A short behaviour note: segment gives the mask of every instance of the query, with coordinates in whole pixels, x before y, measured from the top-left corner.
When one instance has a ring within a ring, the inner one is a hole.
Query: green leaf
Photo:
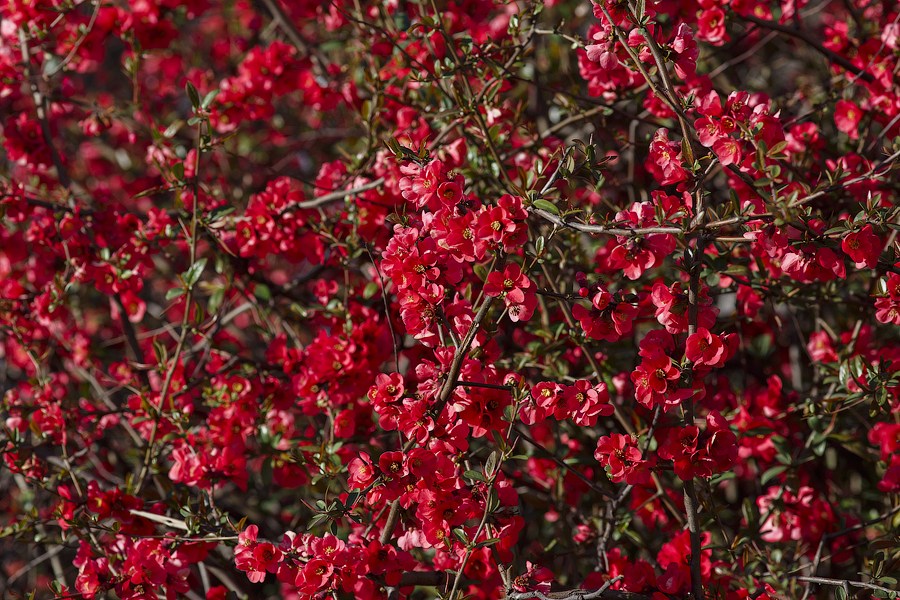
[[[788,465],[778,465],[777,467],[773,467],[764,473],[760,481],[761,485],[766,485],[772,478],[782,474],[788,469]]]
[[[179,181],[184,181],[184,176],[185,170],[183,162],[179,162],[174,165],[173,170],[173,174],[175,178]]]
[[[173,288],[169,290],[166,294],[165,299],[167,300],[171,300],[175,298],[179,297],[185,293],[184,288],[180,287],[176,287],[178,288]]]
[[[541,256],[544,252],[545,244],[545,240],[544,236],[540,236],[535,242],[535,251],[537,256]]]
[[[454,528],[452,531],[453,534],[463,545],[468,546],[469,544],[469,540],[467,535],[465,531],[461,528]]]
[[[220,90],[216,89],[218,90],[213,90],[207,93],[204,97],[201,102],[201,108],[207,109],[211,103],[220,92]]]
[[[374,282],[369,282],[365,287],[363,291],[363,298],[368,299],[372,298],[379,290],[379,285]]]
[[[485,464],[485,473],[487,473],[489,477],[493,476],[495,470],[497,465],[497,452],[493,451],[489,456]]]
[[[483,474],[479,472],[471,470],[463,472],[463,476],[469,479],[485,483],[487,483],[487,481]]]
[[[254,290],[254,294],[257,299],[263,302],[268,302],[272,297],[270,288],[264,284],[259,283],[255,286]]]
[[[500,506],[499,494],[496,488],[492,487],[490,493],[487,504],[488,512],[491,513],[495,512]]]
[[[187,288],[189,289],[193,287],[199,279],[207,263],[207,259],[204,257],[196,261],[183,275]]]
[[[744,275],[749,273],[749,268],[743,265],[735,264],[727,267],[723,272],[728,275]]]
[[[850,367],[848,362],[845,362],[840,365],[839,372],[839,380],[842,386],[846,387],[850,379]]]
[[[208,213],[207,218],[211,223],[226,216],[236,211],[238,209],[234,206],[230,205],[223,205],[218,207],[217,207]]]
[[[210,315],[215,314],[221,305],[224,299],[225,288],[217,288],[212,294],[209,299],[207,303],[207,311]]]
[[[551,213],[555,215],[559,215],[559,209],[553,204],[545,200],[539,199],[533,202],[534,207]]]
[[[184,122],[180,120],[176,120],[166,128],[166,130],[162,133],[163,137],[168,139],[173,137],[184,123]]]
[[[782,141],[775,144],[769,149],[767,154],[770,156],[774,154],[777,154],[784,150],[788,145],[788,141]]]
[[[201,100],[198,92],[194,85],[189,81],[188,81],[186,85],[186,91],[190,102],[192,106],[196,111],[201,105]]]
[[[478,543],[475,547],[475,548],[479,548],[489,546],[497,543],[501,540],[498,538],[492,538],[485,540]]]
[[[171,190],[173,188],[154,187],[140,192],[132,197],[132,199],[136,199],[141,198]]]

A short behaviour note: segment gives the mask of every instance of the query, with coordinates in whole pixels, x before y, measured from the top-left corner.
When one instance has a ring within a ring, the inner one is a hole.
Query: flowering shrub
[[[900,152],[900,7],[893,2],[659,0],[402,2],[0,0],[0,391],[3,401],[0,584],[8,597],[156,599],[317,598],[594,598],[670,599],[895,598],[900,573],[900,198],[896,170]]]

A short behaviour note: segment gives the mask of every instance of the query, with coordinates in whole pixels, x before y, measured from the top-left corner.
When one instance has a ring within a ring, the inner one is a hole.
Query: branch
[[[650,600],[650,597],[630,592],[609,589],[611,585],[622,579],[624,575],[619,575],[603,584],[601,588],[594,590],[582,590],[582,589],[543,593],[539,591],[531,591],[508,593],[506,597],[511,600],[528,600],[532,599],[543,600],[587,600],[604,599],[627,600]]]
[[[897,593],[896,589],[890,589],[869,583],[816,577],[808,577],[800,576],[795,578],[796,580],[811,583],[815,583],[843,587],[849,586],[869,589],[891,593]]]
[[[49,104],[46,97],[41,92],[35,80],[36,76],[31,74],[31,58],[24,29],[20,28],[18,33],[25,74],[30,84],[38,118],[40,122],[43,138],[50,151],[60,185],[68,189],[71,185],[71,181],[63,164],[59,153],[54,145],[48,119],[47,111]]]
[[[465,358],[481,324],[488,312],[494,299],[488,295],[473,320],[468,331],[457,349],[446,380],[435,405],[432,410],[437,416],[442,412],[458,383],[458,378]],[[379,538],[380,543],[384,546],[390,541],[396,524],[399,519],[400,505],[399,498],[391,504],[385,526]],[[416,441],[412,439],[404,447],[404,453],[408,451]]]
[[[371,182],[364,184],[359,187],[336,191],[316,198],[312,200],[297,203],[283,210],[279,216],[292,211],[317,207],[332,201],[341,199],[381,186],[386,180],[382,177]]]
[[[701,570],[701,535],[698,515],[699,505],[693,478],[684,482],[684,499],[686,519],[690,535],[691,558],[690,563],[692,593],[696,599],[702,600],[704,593]],[[689,307],[689,314],[688,337],[696,332],[698,320],[698,298],[700,286],[700,274],[702,263],[702,257],[706,240],[704,236],[698,236],[692,257],[690,268],[690,280],[688,297]],[[693,400],[691,396],[684,401],[684,426],[694,426],[694,413]],[[691,382],[693,378],[692,366],[688,364],[689,376],[688,381]],[[700,213],[701,218],[705,215]]]
[[[684,233],[683,229],[676,227],[651,227],[631,229],[610,227],[603,225],[591,225],[575,222],[567,221],[549,211],[531,206],[532,207],[526,207],[528,211],[541,217],[560,228],[567,229],[572,229],[583,233],[631,236],[637,235],[666,233],[680,235]]]
[[[804,31],[775,22],[762,19],[752,15],[747,15],[739,14],[738,17],[744,20],[755,24],[760,27],[786,34],[802,41],[834,63],[853,73],[867,82],[871,83],[876,80],[872,75],[857,67],[847,59],[829,50],[823,46],[814,38]]]

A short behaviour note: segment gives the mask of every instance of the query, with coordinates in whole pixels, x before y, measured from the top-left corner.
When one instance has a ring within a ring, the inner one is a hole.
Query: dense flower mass
[[[519,0],[302,2],[297,0],[0,0],[0,486],[0,580],[9,597],[30,599],[233,600],[237,598],[523,600],[539,597],[728,600],[830,597],[894,598],[900,576],[900,194],[900,4],[885,1]]]

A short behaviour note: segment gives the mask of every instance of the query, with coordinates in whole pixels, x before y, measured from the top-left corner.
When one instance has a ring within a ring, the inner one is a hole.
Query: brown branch
[[[49,103],[46,97],[40,90],[37,84],[35,75],[31,71],[31,57],[24,29],[19,28],[19,39],[24,71],[30,85],[38,119],[40,123],[44,141],[50,151],[60,185],[68,189],[71,185],[71,181],[63,164],[59,153],[54,145],[48,119],[48,114]]]
[[[432,410],[436,415],[440,415],[458,384],[458,379],[462,364],[477,333],[492,304],[494,298],[489,296],[484,301],[478,312],[473,319],[468,331],[457,349],[444,385],[441,390],[438,400]],[[393,531],[399,519],[400,509],[399,498],[391,504],[385,526],[381,533],[379,540],[382,545],[387,545],[393,535]],[[415,441],[411,439],[404,447],[403,451],[407,452],[414,445]]]
[[[792,27],[780,24],[776,22],[765,20],[752,15],[739,14],[738,17],[744,20],[763,28],[783,33],[791,37],[801,40],[834,63],[855,74],[867,82],[871,83],[876,80],[872,75],[859,68],[847,59],[822,46],[818,41],[806,32]]]
[[[384,184],[385,180],[383,177],[370,182],[355,188],[340,190],[323,195],[311,200],[300,202],[284,209],[279,215],[298,210],[314,208],[335,200],[337,200],[352,196],[361,192],[377,188]]]
[[[609,227],[602,225],[589,225],[577,222],[567,221],[558,216],[546,210],[531,206],[526,208],[530,212],[539,216],[560,228],[567,229],[571,229],[585,233],[598,234],[621,235],[625,236],[666,233],[678,235],[685,233],[681,228],[675,227],[651,227],[630,229],[622,228]]]
[[[608,500],[614,500],[615,496],[609,492],[599,487],[582,473],[559,458],[552,452],[528,435],[518,427],[513,427],[515,432],[532,445],[541,450],[555,463],[560,467],[570,472],[580,479],[593,490]]]
[[[844,587],[848,586],[869,589],[891,593],[897,593],[896,589],[890,589],[869,583],[846,580],[831,579],[827,578],[797,576],[796,580],[805,582]]]

